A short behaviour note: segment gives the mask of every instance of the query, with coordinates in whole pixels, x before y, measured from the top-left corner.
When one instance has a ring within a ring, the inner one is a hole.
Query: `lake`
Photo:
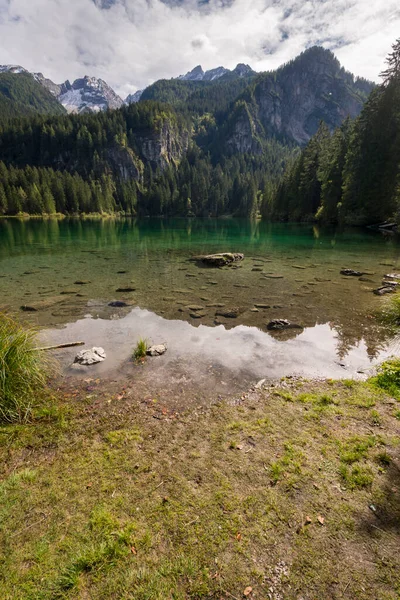
[[[193,331],[206,340],[197,351],[206,357],[212,346],[209,339],[212,328],[218,328],[226,339],[217,350],[214,358],[224,352],[231,356],[243,353],[250,369],[258,360],[257,376],[262,374],[263,358],[271,353],[269,370],[280,376],[295,366],[297,372],[312,374],[313,365],[318,364],[318,373],[337,375],[342,367],[352,374],[364,369],[373,361],[396,351],[396,344],[374,316],[387,299],[373,295],[373,290],[381,285],[384,275],[400,268],[400,246],[395,237],[360,229],[342,230],[324,229],[314,225],[273,224],[232,219],[143,219],[66,219],[0,219],[0,303],[2,308],[44,328],[60,330],[52,336],[60,340],[66,333],[60,326],[80,324],[74,335],[83,332],[106,331],[107,339],[112,346],[113,330],[122,329],[107,322],[117,320],[137,335],[155,335],[158,327],[164,337],[172,336],[178,345],[177,330],[187,348]],[[205,268],[189,259],[195,255],[222,251],[243,252],[246,259],[237,265],[220,269]],[[267,331],[267,322],[277,318],[286,319],[303,327],[275,334]],[[339,273],[344,267],[367,273],[362,277],[345,277]],[[216,314],[232,308],[240,308],[238,318],[229,318]],[[126,308],[109,307],[109,303],[116,300],[128,303]],[[177,321],[190,323],[190,327],[183,330]],[[339,365],[332,370],[323,367],[328,364]],[[256,348],[263,350],[255,362]]]

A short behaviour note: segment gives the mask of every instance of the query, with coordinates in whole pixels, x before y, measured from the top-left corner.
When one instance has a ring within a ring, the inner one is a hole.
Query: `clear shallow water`
[[[153,312],[167,320],[188,321],[193,327],[222,325],[226,330],[241,325],[257,328],[270,341],[265,325],[273,318],[285,318],[303,326],[306,331],[292,330],[275,336],[280,351],[291,341],[306,334],[313,337],[312,348],[332,360],[342,359],[358,351],[368,360],[390,350],[388,334],[374,319],[373,314],[385,300],[372,294],[386,273],[400,270],[400,248],[395,239],[368,231],[354,230],[342,231],[326,230],[310,225],[271,224],[236,220],[78,220],[11,220],[0,220],[0,304],[3,309],[18,313],[41,326],[54,327],[75,321],[85,315],[110,319],[124,317],[136,306]],[[244,252],[246,259],[235,268],[213,269],[202,268],[188,260],[194,255],[218,251]],[[240,307],[239,318],[232,319],[216,316],[216,310]],[[367,272],[363,280],[339,275],[343,267]],[[131,308],[119,309],[107,307],[111,300],[122,300],[131,304]],[[202,307],[203,318],[195,320],[191,306]],[[26,313],[20,310],[21,305],[33,306],[37,312]],[[117,288],[134,288],[133,292],[117,292]],[[332,343],[322,331],[331,331]],[[300,345],[296,353],[310,352]],[[92,330],[96,329],[96,320],[91,320]],[[290,352],[287,360],[294,360]]]
[[[363,378],[379,359],[385,359],[392,349],[382,350],[375,360],[370,360],[365,342],[361,342],[349,350],[344,360],[337,359],[337,332],[326,323],[299,331],[297,337],[284,341],[274,338],[258,328],[241,325],[228,329],[221,325],[212,327],[203,325],[196,327],[187,322],[164,319],[150,311],[134,308],[125,316],[117,320],[95,319],[88,317],[67,325],[65,329],[45,331],[42,335],[43,343],[55,344],[75,340],[86,341],[86,347],[99,346],[106,350],[107,360],[90,368],[90,376],[117,379],[131,377],[137,380],[137,370],[132,370],[132,349],[137,339],[145,333],[149,343],[167,342],[168,350],[164,356],[147,360],[146,375],[154,384],[156,379],[164,386],[172,378],[176,381],[182,380],[186,385],[200,382],[203,389],[215,389],[222,380],[229,389],[250,384],[263,378],[274,379],[289,375],[300,375],[304,377]],[[58,358],[66,373],[88,377],[88,368],[72,364],[78,348],[59,351]]]

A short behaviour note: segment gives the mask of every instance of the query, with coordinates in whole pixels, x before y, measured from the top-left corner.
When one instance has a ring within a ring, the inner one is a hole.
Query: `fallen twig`
[[[81,341],[77,341],[79,342],[74,342],[61,344],[52,346],[38,348],[34,348],[29,351],[44,351],[56,349],[66,348],[78,346],[85,345],[85,342]]]

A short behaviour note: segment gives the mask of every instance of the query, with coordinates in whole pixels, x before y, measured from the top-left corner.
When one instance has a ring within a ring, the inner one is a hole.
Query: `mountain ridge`
[[[52,94],[69,113],[99,112],[103,110],[120,108],[124,104],[134,103],[144,99],[153,99],[170,102],[171,94],[160,93],[156,88],[171,88],[172,100],[177,93],[179,100],[182,95],[188,98],[194,90],[182,87],[182,85],[194,85],[198,84],[211,85],[218,85],[229,81],[240,80],[249,82],[257,77],[269,75],[266,73],[257,73],[248,65],[239,63],[232,71],[222,66],[204,71],[200,64],[184,75],[168,79],[156,81],[145,88],[128,95],[124,100],[102,79],[86,75],[77,79],[72,83],[68,80],[60,84],[56,84],[39,72],[30,72],[20,65],[0,65],[0,73],[8,72],[17,75],[22,73],[29,74]],[[366,96],[372,88],[373,83],[361,78],[357,78],[343,69],[332,53],[320,47],[316,46],[305,51],[302,55],[315,51],[317,47],[321,56],[332,55],[338,66],[337,71],[341,71],[342,76],[351,77],[353,86],[357,89],[357,85]],[[298,61],[299,56],[288,63],[271,72],[278,75],[287,70]],[[229,93],[239,95],[245,86],[239,84]],[[308,134],[300,134],[294,136],[297,141],[304,143]],[[272,93],[268,89],[266,93]]]

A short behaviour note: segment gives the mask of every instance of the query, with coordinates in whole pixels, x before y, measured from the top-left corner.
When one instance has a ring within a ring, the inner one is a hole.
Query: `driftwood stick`
[[[37,348],[32,349],[31,351],[44,351],[56,349],[66,348],[78,346],[85,345],[85,342],[81,341],[77,341],[79,342],[74,342],[61,344],[52,346]]]

